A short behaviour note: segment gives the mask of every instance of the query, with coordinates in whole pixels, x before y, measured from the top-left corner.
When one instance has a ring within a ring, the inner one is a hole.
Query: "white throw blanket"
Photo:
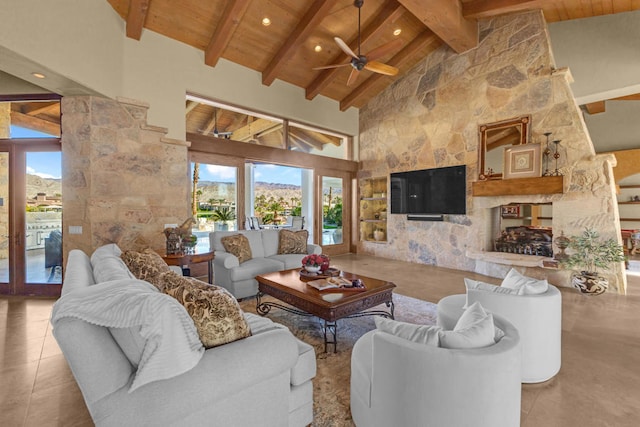
[[[134,279],[122,279],[94,285],[65,294],[54,304],[51,321],[54,330],[58,321],[67,317],[75,318],[100,326],[116,328],[124,328],[140,326],[140,334],[145,341],[140,362],[129,392],[147,383],[176,376],[188,371],[198,363],[205,351],[192,319],[182,305],[171,296],[161,293],[149,283]]]

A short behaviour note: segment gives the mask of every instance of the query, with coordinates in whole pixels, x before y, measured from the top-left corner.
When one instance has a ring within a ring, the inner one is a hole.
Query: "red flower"
[[[313,266],[320,266],[322,271],[328,270],[329,266],[330,260],[328,256],[323,254],[313,254],[307,255],[302,259],[302,265]]]

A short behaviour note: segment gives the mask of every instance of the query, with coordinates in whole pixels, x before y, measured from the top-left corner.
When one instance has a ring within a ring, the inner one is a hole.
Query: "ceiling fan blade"
[[[351,86],[356,80],[359,74],[359,70],[355,68],[353,68],[351,72],[347,81],[347,86]]]
[[[387,55],[400,49],[403,43],[402,39],[395,39],[395,40],[380,46],[376,48],[369,52],[366,56],[369,61],[374,61]]]
[[[382,63],[375,61],[369,61],[364,67],[365,69],[381,74],[392,76],[398,75],[399,70],[395,67]]]
[[[338,37],[334,37],[335,41],[344,53],[356,59],[360,59],[342,39]]]
[[[319,70],[335,68],[351,65],[350,61],[346,63],[340,64],[334,64],[325,66],[315,67],[311,69],[315,70]]]

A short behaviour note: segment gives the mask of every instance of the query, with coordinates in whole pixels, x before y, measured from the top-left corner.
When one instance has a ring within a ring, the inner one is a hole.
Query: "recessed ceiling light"
[[[322,46],[318,44],[318,45],[315,46],[314,49],[315,52],[321,52],[322,50]]]
[[[38,72],[32,72],[31,74],[35,77],[39,79],[43,79],[47,77],[43,74]]]
[[[400,28],[398,28],[393,31],[393,35],[396,36],[400,35],[402,31]]]
[[[265,26],[269,26],[271,24],[271,20],[267,17],[266,17],[262,19],[262,25]]]

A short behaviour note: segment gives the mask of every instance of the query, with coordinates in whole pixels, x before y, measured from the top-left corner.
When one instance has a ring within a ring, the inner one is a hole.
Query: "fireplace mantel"
[[[472,193],[473,197],[486,196],[525,195],[552,194],[560,194],[564,192],[564,176],[545,176],[543,177],[509,179],[480,181],[472,182]]]
[[[498,252],[482,251],[466,250],[466,257],[477,260],[499,264],[515,266],[528,267],[553,268],[557,268],[557,262],[552,258],[540,256]]]

